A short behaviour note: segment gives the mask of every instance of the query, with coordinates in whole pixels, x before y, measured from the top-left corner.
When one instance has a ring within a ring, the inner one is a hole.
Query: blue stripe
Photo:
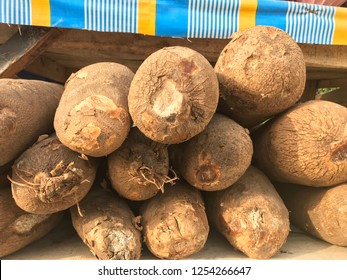
[[[25,10],[25,14],[27,11],[28,9],[28,14],[25,15],[25,24],[31,24],[31,4],[29,0],[26,0],[25,3],[25,7],[24,5]]]
[[[228,38],[239,29],[239,16],[240,2],[245,0],[156,0],[156,35],[188,38]],[[288,1],[268,0],[259,0],[256,15],[256,25],[263,25],[274,26],[286,31],[296,42],[316,44],[332,44],[335,26],[334,18],[336,10],[340,8]],[[111,32],[138,32],[137,18],[138,10],[138,0],[50,0],[51,12],[51,27],[59,27],[72,28]],[[12,24],[31,25],[31,0],[0,0],[0,22]]]
[[[1,12],[2,22],[7,23],[8,23],[8,20],[6,14],[8,10],[7,5],[7,1],[3,0],[2,0],[2,4],[3,10]]]
[[[239,26],[239,18],[240,0],[188,0],[188,17],[187,36],[191,38],[230,38],[231,34],[237,31]]]
[[[80,28],[80,29],[84,28],[84,8],[79,1],[65,0],[50,0],[51,12],[51,27],[61,27]]]
[[[118,29],[115,31],[122,32],[123,32],[123,16],[124,18],[123,9],[123,0],[118,0],[118,14],[116,15],[118,20]]]
[[[187,37],[188,7],[189,1],[185,0],[177,0],[173,3],[169,1],[157,0],[156,9],[156,35],[161,36],[168,36]]]
[[[25,8],[25,13],[28,12],[27,16],[26,14],[25,17],[25,21],[27,24],[31,24],[31,13],[32,15],[31,8],[31,2],[28,0],[26,0],[25,3],[24,10]]]
[[[316,33],[317,25],[316,23],[317,19],[314,15],[315,14],[310,13],[309,30],[311,30],[311,32],[309,32],[308,38],[308,42],[311,43],[315,42],[314,41],[315,33]],[[315,7],[312,5],[310,5],[309,8],[312,9]]]
[[[8,1],[8,7],[9,11],[8,16],[8,20],[10,23],[14,23],[13,18],[12,20],[13,9],[12,4],[12,0],[10,1]]]
[[[315,43],[321,44],[322,42],[322,36],[323,30],[325,23],[322,21],[325,20],[326,9],[323,10],[318,12],[319,17],[320,15],[321,20],[320,20],[318,25],[318,29],[316,33],[316,39]]]
[[[286,17],[282,16],[281,18],[277,15],[281,14],[285,15],[288,9],[289,2],[283,1],[277,1],[265,0],[263,1],[258,1],[258,5],[256,15],[256,25],[267,25],[276,27],[286,31]],[[274,11],[274,7],[276,7],[275,9]]]
[[[31,24],[29,11],[30,1],[28,0],[0,0],[0,22],[5,23],[12,24],[16,24],[27,25]]]
[[[331,26],[331,32],[329,32],[328,44],[332,44],[333,43],[333,39],[335,30],[335,21],[336,9],[335,7],[331,7],[332,11],[332,14],[330,18]]]
[[[335,8],[326,6],[325,7],[317,5],[311,4],[288,2],[288,8],[286,16],[286,27],[285,29],[288,33],[296,42],[301,43],[327,44],[331,44],[332,42],[334,30],[334,20]]]
[[[329,7],[329,11],[328,26],[328,31],[326,40],[326,44],[331,44],[333,40],[333,36],[335,27],[335,23],[334,19],[335,15],[335,10],[337,10],[333,7]]]
[[[130,32],[134,33],[137,32],[137,14],[138,0],[85,0],[84,9],[84,29],[106,32]]]

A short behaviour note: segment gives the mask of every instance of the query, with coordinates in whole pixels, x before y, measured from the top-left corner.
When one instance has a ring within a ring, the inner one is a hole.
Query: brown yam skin
[[[106,190],[99,188],[94,188],[79,204],[79,210],[76,205],[70,209],[72,221],[74,227],[80,237],[97,259],[106,260],[136,260],[140,259],[142,246],[141,243],[141,234],[135,223],[135,218],[129,207],[123,199]]]
[[[290,221],[297,226],[306,232],[329,243],[340,246],[347,246],[347,183],[325,188],[314,188],[300,185],[275,183],[275,185],[290,213]]]
[[[51,136],[37,143],[29,149],[24,152],[15,162],[12,168],[12,192],[14,200],[19,207],[28,212],[38,214],[48,214],[58,212],[67,209],[82,199],[90,189],[96,176],[97,166],[96,160],[91,158],[87,159],[82,159],[79,154],[69,149],[62,144],[55,135]]]
[[[84,67],[77,72],[71,75],[66,84],[65,89],[55,115],[54,122],[54,126],[58,137],[63,144],[75,151],[84,154],[96,157],[106,156],[118,148],[124,141],[130,129],[130,118],[127,101],[130,84],[134,74],[130,69],[125,66],[116,63],[106,62],[100,62]]]
[[[170,159],[174,168],[188,183],[197,188],[206,191],[214,191],[224,189],[236,182],[244,173],[250,165],[253,153],[253,145],[247,129],[245,129],[229,118],[220,114],[215,114],[205,130],[198,135],[186,142],[170,147]]]
[[[286,241],[289,231],[289,214],[282,200],[269,180],[263,173],[254,167],[250,166],[246,172],[237,182],[227,189],[215,192],[207,192],[205,197],[207,212],[209,221],[229,242],[232,246],[252,259],[268,259],[275,255]]]
[[[207,213],[209,221],[229,242],[233,247],[242,252],[247,256],[253,259],[268,259],[275,255],[286,241],[289,231],[289,214],[282,200],[269,180],[261,171],[252,166],[250,166],[242,177],[237,182],[227,189],[215,192],[206,192],[205,197]]]
[[[139,201],[148,199],[156,195],[159,190],[164,191],[164,184],[173,180],[168,177],[169,169],[169,157],[167,147],[166,145],[153,141],[145,136],[135,127],[133,127],[130,132],[127,138],[123,143],[121,147],[108,156],[108,173],[112,186],[121,196],[131,200]]]
[[[255,158],[260,168],[269,176],[274,180],[278,181],[317,187],[331,186],[337,184],[342,183],[347,181],[347,108],[332,102],[327,101],[313,100],[301,104],[288,111],[269,123],[254,136],[255,154]]]
[[[233,34],[231,40],[221,53],[216,63],[215,68],[220,85],[222,112],[228,115],[245,127],[252,127],[262,122],[272,116],[287,109],[299,100],[304,90],[306,79],[306,68],[303,54],[300,48],[292,38],[282,30],[275,27],[267,26],[256,26]]]
[[[18,207],[12,197],[11,190],[9,183],[5,186],[2,184],[0,188],[0,257],[3,257],[13,253],[21,249],[46,235],[49,232],[57,225],[63,216],[61,212],[53,214],[45,214],[39,215],[28,213]]]
[[[191,255],[200,251],[205,245],[209,231],[209,227],[202,197],[199,191],[193,188],[183,181],[179,181],[175,186],[166,189],[164,193],[159,193],[154,197],[144,202],[140,210],[141,218],[141,223],[143,227],[143,232],[145,243],[152,254],[161,259],[183,259]]]
[[[63,90],[63,86],[57,84],[46,82],[33,80],[13,79],[0,79],[0,167],[13,160],[34,143],[41,134],[53,133],[53,118]]]
[[[161,49],[149,56],[141,65],[135,75],[131,85],[128,99],[129,105],[129,110],[132,118],[137,127],[149,138],[155,141],[166,144],[173,144],[180,143],[189,139],[202,131],[206,126],[216,111],[219,94],[218,80],[212,67],[209,63],[202,55],[195,51],[185,47],[174,46]]]

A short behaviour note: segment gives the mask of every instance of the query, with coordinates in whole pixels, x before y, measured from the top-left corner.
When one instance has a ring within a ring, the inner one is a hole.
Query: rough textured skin
[[[204,246],[208,236],[209,231],[209,227],[202,198],[200,192],[181,180],[175,186],[165,189],[165,193],[159,193],[154,197],[146,201],[140,210],[141,216],[141,223],[143,227],[143,233],[145,242],[149,250],[157,257],[163,259],[182,259],[200,251]]]
[[[6,186],[1,183],[0,188],[0,258],[13,253],[21,249],[44,236],[57,225],[63,216],[62,212],[48,215],[39,215],[27,213],[18,207],[12,197],[11,190],[9,183]]]
[[[212,67],[206,59],[200,54],[195,51],[188,48],[175,46],[164,48],[150,55],[142,64],[137,71],[131,84],[128,100],[130,113],[135,124],[145,135],[155,141],[166,144],[173,144],[182,142],[191,138],[202,131],[211,119],[216,110],[218,101],[219,93],[218,81],[215,73]]]
[[[116,63],[106,62],[101,62],[84,67],[77,72],[71,75],[66,84],[65,89],[56,112],[54,120],[54,127],[58,137],[63,144],[75,151],[84,154],[96,157],[106,156],[118,148],[124,141],[130,129],[130,118],[127,101],[130,84],[133,77],[133,72],[125,66]]]
[[[269,123],[254,136],[254,154],[259,167],[269,176],[277,181],[319,187],[331,186],[337,184],[342,183],[347,181],[347,108],[332,102],[326,101],[315,100],[303,103],[291,109]]]
[[[306,68],[303,54],[300,48],[292,38],[282,30],[275,27],[265,26],[256,26],[246,30],[234,33],[231,40],[221,53],[215,66],[215,70],[220,84],[221,98],[220,102],[222,112],[229,115],[237,122],[246,127],[251,127],[256,125],[276,114],[283,111],[293,105],[301,96],[305,87],[306,77]]]
[[[12,161],[26,149],[34,143],[40,135],[53,132],[53,118],[63,90],[63,86],[57,84],[40,81],[16,79],[0,79],[0,167]]]
[[[69,149],[62,144],[55,135],[51,136],[37,143],[23,153],[15,162],[12,168],[12,191],[16,204],[25,211],[36,214],[48,214],[58,212],[67,209],[82,199],[90,189],[96,176],[97,167],[97,163],[95,159],[82,159],[79,154]]]
[[[79,204],[79,210],[76,205],[70,209],[72,221],[74,227],[80,237],[97,259],[106,260],[136,260],[140,259],[142,246],[141,243],[141,234],[135,222],[135,218],[132,212],[124,200],[115,195],[111,192],[100,188],[92,189],[88,194]]]
[[[314,236],[332,244],[340,246],[347,246],[347,182],[336,186],[325,188],[314,188],[300,185],[286,184],[275,184],[290,214],[290,221],[303,230]]]
[[[209,222],[217,228],[226,238],[233,247],[242,252],[249,257],[255,259],[268,259],[275,255],[286,241],[290,229],[289,224],[289,214],[282,200],[269,180],[262,172],[251,166],[244,175],[232,186],[224,190],[205,193],[207,211]]]
[[[182,176],[193,186],[199,189],[207,191],[214,191],[224,189],[236,182],[244,173],[251,163],[253,152],[253,145],[247,129],[245,129],[229,118],[220,114],[215,114],[205,130],[190,140],[177,145],[170,146],[170,159],[175,169]]]
[[[121,147],[108,156],[108,174],[113,188],[122,196],[131,200],[145,200],[154,196],[159,190],[164,191],[164,184],[174,181],[168,177],[169,169],[169,157],[167,147],[166,145],[158,143],[146,137],[135,127],[133,127],[130,132],[127,138],[123,143]]]

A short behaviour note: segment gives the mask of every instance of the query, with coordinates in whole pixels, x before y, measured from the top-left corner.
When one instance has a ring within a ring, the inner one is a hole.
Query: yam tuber
[[[168,176],[169,170],[169,157],[166,145],[156,142],[146,137],[135,127],[132,127],[127,139],[123,143],[121,147],[108,156],[108,174],[113,188],[122,196],[130,200],[134,200],[138,201],[148,199],[154,196],[159,190],[164,191],[164,187],[165,183],[174,183],[174,178],[172,179]]]
[[[207,191],[214,191],[224,189],[236,182],[244,173],[251,163],[253,152],[253,146],[248,131],[229,118],[220,114],[215,114],[205,130],[193,138],[183,143],[169,147],[170,153],[170,159],[175,170],[191,185],[199,189]]]
[[[179,181],[175,186],[166,189],[164,193],[159,193],[150,199],[145,201],[140,210],[141,219],[141,223],[143,227],[143,233],[145,242],[149,250],[157,257],[163,259],[182,259],[200,251],[206,243],[209,231],[209,227],[201,194],[197,189],[193,188],[183,181]]]
[[[54,118],[54,125],[58,138],[64,145],[77,152],[96,157],[106,156],[118,148],[124,141],[130,129],[130,116],[128,112],[128,105],[127,101],[130,84],[134,74],[130,69],[125,66],[116,63],[108,62],[101,62],[87,66],[72,74],[66,83],[65,88]]]
[[[18,207],[12,197],[9,181],[7,185],[0,184],[0,257],[3,257],[13,253],[21,249],[46,235],[49,232],[59,223],[63,215],[62,212],[51,214],[32,214],[24,211]]]
[[[22,152],[33,144],[41,134],[53,133],[53,118],[63,90],[63,86],[57,84],[41,81],[17,79],[0,79],[0,167],[16,159]]]
[[[69,149],[62,144],[54,134],[49,137],[38,142],[30,148],[25,151],[15,162],[12,168],[12,192],[14,200],[19,207],[28,212],[36,214],[48,214],[58,212],[67,209],[82,199],[90,189],[96,176],[97,168],[97,164],[96,159],[91,158],[87,159],[80,158],[79,154]]]
[[[255,26],[233,34],[231,40],[223,50],[220,55],[215,66],[215,70],[220,84],[221,98],[220,103],[223,113],[228,115],[244,127],[251,127],[261,123],[265,120],[281,112],[290,107],[299,100],[304,90],[306,79],[306,68],[303,54],[297,43],[286,33],[282,30],[278,28],[270,26]]]
[[[347,181],[347,108],[335,103],[327,101],[313,100],[301,104],[294,107],[267,124],[257,132],[253,138],[255,147],[255,158],[259,167],[271,178],[276,181],[319,187],[330,186],[345,182]]]
[[[331,244],[342,246],[347,246],[347,183],[325,188],[314,188],[306,186],[290,184],[284,184],[276,183],[275,185],[290,213],[290,220],[292,223],[308,233]]]
[[[242,252],[249,257],[255,259],[268,259],[275,255],[286,241],[289,231],[289,214],[282,200],[269,180],[262,172],[252,166],[250,166],[243,176],[234,184],[228,188],[220,191],[212,192],[206,192],[205,197],[207,212],[209,221],[229,242],[233,247]]]
[[[153,53],[143,62],[137,71],[131,84],[130,90],[128,98],[130,114],[136,126],[149,138],[157,142],[168,144],[173,144],[180,143],[189,139],[202,131],[206,126],[212,117],[216,110],[219,96],[219,90],[217,77],[212,67],[206,59],[199,53],[191,49],[184,47],[175,46],[164,48]]]
[[[135,218],[129,207],[124,200],[111,192],[96,186],[96,188],[92,189],[82,201],[78,205],[70,208],[71,216],[73,225],[78,234],[83,241],[89,248],[96,258],[104,260],[135,260],[140,259],[142,246],[141,243],[141,234],[138,227],[135,223]]]

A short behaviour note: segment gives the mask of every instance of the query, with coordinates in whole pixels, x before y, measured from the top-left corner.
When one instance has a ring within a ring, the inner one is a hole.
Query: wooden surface
[[[304,54],[306,65],[308,69],[312,69],[323,70],[328,69],[336,71],[340,70],[346,73],[347,69],[347,46],[333,45],[317,45],[299,44]]]
[[[15,253],[3,258],[7,260],[96,260],[87,247],[77,235],[74,230],[69,219],[65,218],[56,229],[43,238]],[[336,260],[340,259],[347,260],[347,248],[335,246],[307,235],[295,228],[293,228],[287,240],[286,244],[282,247],[280,252],[271,259],[282,260]],[[208,240],[203,250],[196,254],[186,259],[248,259],[246,256],[232,248],[224,237],[215,231],[211,231]],[[156,259],[146,248],[144,244],[143,249],[142,259]]]
[[[142,61],[152,53],[164,47],[179,45],[189,47],[201,53],[214,65],[221,51],[229,41],[229,39],[194,39],[148,36],[139,34],[121,33],[107,33],[83,30],[67,29],[58,29],[61,34],[57,39],[51,41],[43,40],[46,45],[40,56],[33,60],[32,64],[22,65],[28,71],[47,78],[63,83],[69,75],[84,66],[101,61],[112,61],[126,65],[135,72]],[[299,44],[304,54],[307,67],[307,80],[334,79],[347,79],[347,46],[343,45],[323,45]],[[6,42],[6,36],[9,40],[13,33],[18,31],[18,26],[11,26],[0,24],[0,45]],[[0,59],[5,55],[0,51]]]
[[[121,63],[126,65],[134,71],[138,68],[142,61],[152,53],[162,48],[176,45],[189,47],[201,53],[210,61],[212,65],[216,62],[220,53],[229,41],[229,39],[192,39],[160,37],[149,36],[137,34],[119,33],[105,33],[89,31],[73,30],[64,30],[64,34],[59,39],[54,41],[47,49],[44,55],[58,62],[64,67],[78,69],[86,65],[100,61],[111,61]],[[298,44],[303,51],[307,67],[308,75],[308,79],[341,78],[347,78],[347,46],[336,46],[312,45]]]
[[[78,69],[70,69],[61,65],[56,61],[49,57],[42,55],[38,57],[35,60],[25,68],[25,70],[36,75],[41,76],[64,84],[72,72],[76,71]]]
[[[4,43],[10,38],[18,31],[18,27],[13,26],[5,24],[0,24],[0,45]]]
[[[19,72],[38,57],[39,57],[41,53],[45,51],[47,45],[60,34],[59,30],[55,29],[43,28],[38,28],[22,27],[19,31],[0,46],[0,78],[10,78],[14,76]]]
[[[327,79],[321,80],[317,82],[317,88],[326,88],[335,89],[331,91],[322,95],[318,95],[317,94],[316,99],[325,100],[337,103],[347,107],[347,79],[341,78],[343,79]]]

